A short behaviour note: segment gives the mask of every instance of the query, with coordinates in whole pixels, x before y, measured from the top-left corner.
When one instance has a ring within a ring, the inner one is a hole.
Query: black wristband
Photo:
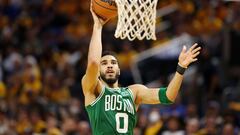
[[[177,67],[176,71],[180,74],[183,75],[186,69],[187,68],[184,68],[178,64]]]

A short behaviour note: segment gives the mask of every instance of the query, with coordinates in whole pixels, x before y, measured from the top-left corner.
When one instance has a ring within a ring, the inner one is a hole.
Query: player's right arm
[[[101,56],[102,50],[102,43],[101,39],[102,33],[102,29],[103,25],[105,22],[98,18],[91,8],[91,12],[93,17],[94,23],[93,27],[93,31],[89,47],[88,56],[88,60],[86,72],[83,78],[82,79],[82,85],[83,91],[85,98],[85,105],[87,105],[94,101],[98,95],[100,93],[101,89],[100,83],[98,78],[99,74],[99,69]]]

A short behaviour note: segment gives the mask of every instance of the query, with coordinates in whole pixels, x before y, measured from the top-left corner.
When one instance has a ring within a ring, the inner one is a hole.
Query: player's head
[[[111,85],[115,83],[118,79],[120,75],[120,70],[119,65],[117,59],[115,55],[115,53],[108,51],[104,52],[102,54],[100,65],[100,78],[106,83]]]

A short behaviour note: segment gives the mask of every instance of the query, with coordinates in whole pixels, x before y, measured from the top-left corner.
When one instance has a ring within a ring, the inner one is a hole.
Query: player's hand
[[[90,10],[93,17],[94,23],[96,26],[101,27],[109,20],[104,20],[97,16],[95,12],[93,10],[92,6],[92,2],[91,0]]]
[[[198,47],[198,44],[196,43],[187,50],[186,46],[183,46],[183,48],[179,56],[179,65],[185,68],[187,68],[188,67],[190,63],[197,61],[197,58],[196,58],[200,53],[201,47]]]

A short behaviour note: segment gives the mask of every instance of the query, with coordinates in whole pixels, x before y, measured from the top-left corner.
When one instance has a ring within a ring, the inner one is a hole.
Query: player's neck
[[[101,81],[105,84],[104,85],[110,88],[118,88],[118,81],[117,81],[113,84],[109,84],[103,81]]]

